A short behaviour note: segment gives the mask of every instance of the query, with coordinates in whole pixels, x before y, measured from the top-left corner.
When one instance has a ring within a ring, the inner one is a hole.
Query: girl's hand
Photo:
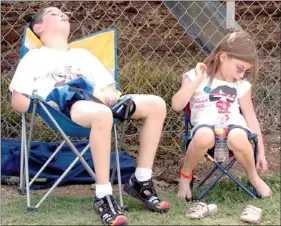
[[[203,81],[205,74],[207,70],[207,66],[203,63],[199,62],[201,63],[197,63],[195,70],[197,80],[198,79],[200,80],[198,81]]]
[[[258,154],[257,158],[256,167],[257,170],[261,170],[261,173],[265,173],[268,169],[268,166],[267,161],[264,155]]]

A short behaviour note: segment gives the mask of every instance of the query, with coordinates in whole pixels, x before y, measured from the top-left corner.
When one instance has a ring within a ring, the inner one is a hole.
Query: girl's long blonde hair
[[[257,74],[259,69],[258,56],[256,48],[252,38],[247,32],[243,31],[234,31],[223,38],[218,44],[208,57],[204,61],[207,67],[207,73],[210,78],[210,85],[214,78],[215,74],[220,66],[220,53],[224,52],[230,57],[246,62],[252,65],[252,67],[250,70],[250,75],[246,74],[244,78],[251,81],[254,85],[256,81]]]

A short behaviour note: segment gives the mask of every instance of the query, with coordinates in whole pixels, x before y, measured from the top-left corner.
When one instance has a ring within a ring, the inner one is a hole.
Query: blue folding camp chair
[[[95,182],[95,174],[83,157],[83,155],[89,148],[89,143],[80,153],[69,138],[73,137],[80,138],[84,137],[88,138],[90,133],[90,129],[82,127],[76,124],[63,114],[52,107],[39,97],[37,96],[31,96],[31,103],[28,112],[32,114],[30,122],[29,134],[27,138],[27,117],[26,113],[22,114],[22,130],[21,149],[20,172],[20,184],[19,193],[27,195],[27,208],[31,211],[37,210],[42,203],[59,184],[79,160],[93,179]],[[36,115],[40,115],[43,120],[55,131],[60,133],[64,140],[57,148],[35,176],[30,181],[29,174],[29,157],[33,130]],[[115,79],[117,90],[119,87],[118,83],[117,64],[116,29],[107,29],[100,32],[95,33],[70,43],[70,48],[85,48],[95,55],[104,65]],[[60,150],[65,143],[68,144],[71,149],[77,156],[65,171],[39,201],[36,205],[31,206],[30,187],[44,170]],[[121,174],[120,170],[118,149],[121,147],[118,144],[116,126],[119,119],[114,118],[113,132],[114,140],[114,147],[116,159],[114,168],[111,177],[112,184],[117,170],[120,201],[120,206],[123,210],[126,208],[123,204],[121,184]],[[123,123],[120,139],[123,140],[124,132],[127,120],[130,118],[134,104],[130,97],[126,97],[117,103],[112,109],[114,115],[122,108],[123,113],[125,112],[122,119]],[[22,58],[30,49],[37,48],[43,45],[33,33],[26,25],[24,32],[20,54]],[[81,92],[79,89],[74,92]]]
[[[253,186],[253,191],[251,191],[240,182],[237,178],[232,175],[229,171],[236,161],[236,159],[233,152],[229,151],[229,159],[226,163],[218,162],[214,159],[214,147],[205,154],[205,157],[213,162],[214,166],[208,174],[201,180],[197,186],[197,188],[200,187],[219,169],[220,173],[218,175],[201,193],[198,197],[194,197],[193,200],[197,200],[200,201],[214,186],[225,174],[239,187],[247,193],[251,198],[258,198],[260,197]],[[184,152],[186,152],[190,143],[192,139],[189,132],[192,128],[190,119],[191,113],[190,108],[188,103],[183,111],[184,115],[185,123],[185,129],[183,134]],[[257,134],[251,132],[249,139],[253,147],[255,162],[256,162],[258,150],[258,141]],[[192,178],[191,184],[190,185],[193,190],[193,184],[194,178]]]

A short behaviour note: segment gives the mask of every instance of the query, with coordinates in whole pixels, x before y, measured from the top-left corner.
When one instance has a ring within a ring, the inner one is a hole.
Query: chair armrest
[[[255,133],[251,133],[248,138],[250,139],[248,140],[257,140],[258,136],[259,135]]]
[[[45,101],[41,96],[37,95],[33,95],[29,97],[31,98],[30,99],[33,101],[40,101],[44,102]]]

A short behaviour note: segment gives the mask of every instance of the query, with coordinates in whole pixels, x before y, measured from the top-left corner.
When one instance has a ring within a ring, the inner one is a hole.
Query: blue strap
[[[59,111],[68,115],[69,109],[72,103],[79,100],[86,100],[93,101],[97,103],[107,105],[92,94],[94,91],[94,86],[88,81],[84,77],[79,77],[53,89],[46,98],[46,101],[41,97],[37,95],[31,95],[31,99],[33,103],[37,101],[46,102],[52,101],[56,103],[59,107]],[[115,118],[121,120],[127,120],[132,116],[136,109],[135,103],[130,96],[125,96],[127,97],[122,98],[118,101],[116,105],[111,108],[112,113]],[[28,112],[32,112],[32,108],[33,104],[29,106]]]
[[[130,118],[132,116],[136,109],[136,106],[134,102],[130,96],[126,96],[118,101],[117,104],[112,107],[111,110],[114,117],[120,120],[126,120]],[[68,90],[72,92],[76,92],[81,94],[85,96],[85,95],[89,97],[95,102],[96,102],[100,104],[106,105],[105,103],[100,100],[90,93],[82,89],[70,86]],[[128,109],[127,115],[126,113],[126,109]],[[132,105],[132,110],[131,108]]]

